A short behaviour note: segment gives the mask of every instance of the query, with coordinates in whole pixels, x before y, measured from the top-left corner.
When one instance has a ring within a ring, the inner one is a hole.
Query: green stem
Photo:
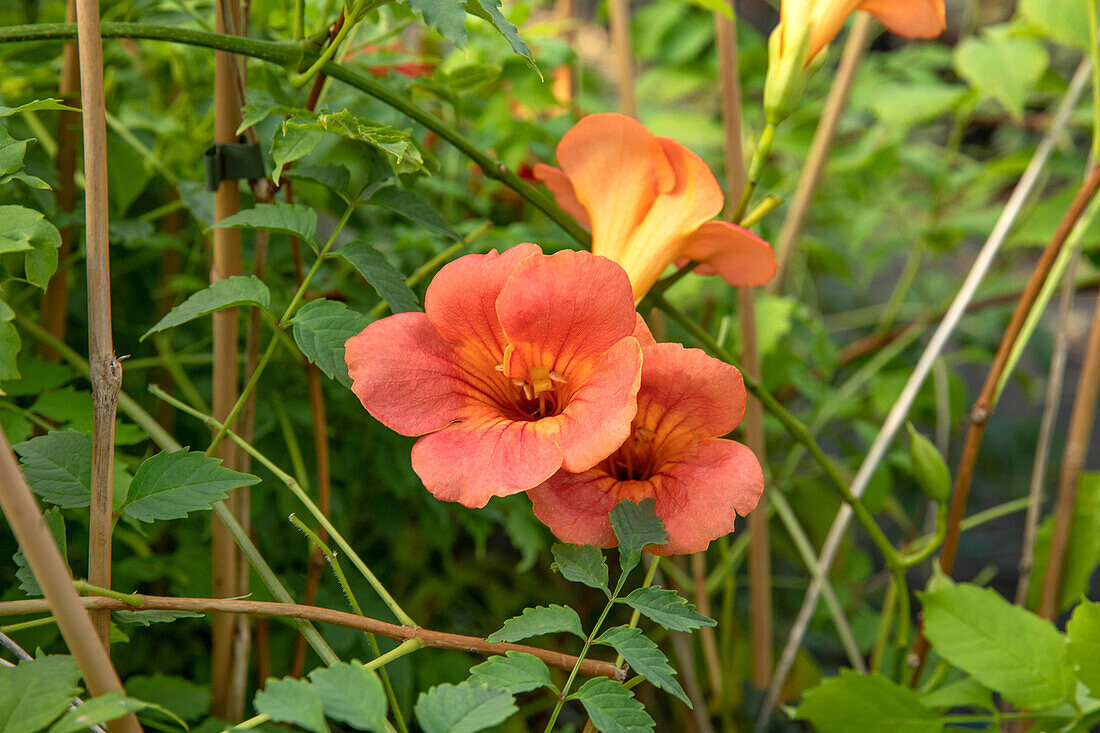
[[[365,0],[357,0],[350,12],[345,13],[345,18],[337,34],[325,48],[321,55],[315,60],[307,70],[299,74],[290,74],[288,80],[293,86],[299,87],[310,81],[325,65],[331,61],[335,53],[349,32],[358,22],[361,16],[374,7],[364,8]],[[300,40],[301,36],[297,34],[296,38]]]
[[[417,637],[404,641],[392,650],[375,658],[364,666],[368,669],[380,669],[390,662],[414,652],[423,647],[423,641]]]
[[[297,497],[351,560],[357,569],[374,589],[402,625],[416,626],[415,622],[402,608],[340,533],[325,516],[294,478],[281,469],[264,454],[231,430],[225,430],[225,434],[259,463],[265,467]],[[155,385],[151,385],[149,389],[150,393],[203,422],[208,426],[219,431],[224,428],[224,424],[212,417],[197,411],[169,395]]]
[[[9,634],[16,633],[25,630],[51,625],[56,623],[56,619],[52,615],[17,623],[0,626],[0,633]]]
[[[905,685],[907,681],[903,679],[904,674],[903,670],[909,669],[905,662],[908,655],[911,617],[909,588],[905,575],[905,568],[897,567],[892,570],[893,584],[897,586],[896,593],[898,609],[897,618],[897,629],[895,639],[895,655],[893,660],[894,672],[893,679]]]
[[[732,221],[739,222],[743,220],[753,194],[758,184],[764,165],[773,145],[777,126],[771,123],[767,123],[761,134],[759,141],[753,155],[748,171],[746,184],[735,212]]]
[[[233,731],[250,730],[270,721],[270,717],[266,714],[259,714],[230,728],[225,729],[224,733],[230,733]]]
[[[746,389],[759,399],[766,410],[778,418],[792,438],[804,446],[828,478],[842,498],[852,509],[857,519],[864,528],[888,564],[892,566],[898,558],[898,553],[875,522],[873,517],[860,498],[855,496],[835,465],[823,452],[806,427],[785,409],[759,382],[741,370]],[[662,293],[655,296],[655,305],[659,308],[701,343],[716,357],[739,368],[737,360],[711,337],[708,333],[669,302]]]
[[[331,77],[344,82],[383,102],[435,133],[458,149],[480,167],[485,175],[506,185],[545,214],[581,245],[590,243],[590,234],[565,212],[544,192],[527,183],[502,163],[485,152],[490,146],[475,143],[458,132],[455,128],[363,72],[329,61],[320,71]],[[198,30],[148,24],[106,22],[101,27],[103,38],[129,38],[167,41],[216,49],[271,62],[287,68],[293,67],[300,58],[303,49],[299,44],[268,41]],[[42,40],[65,41],[76,36],[76,25],[60,23],[23,25],[0,28],[0,43]]]
[[[139,608],[143,606],[143,601],[140,596],[133,594],[127,594],[94,585],[82,580],[74,579],[73,585],[77,592],[86,595],[96,595],[111,598],[122,602],[132,607]]]
[[[655,576],[660,563],[660,556],[653,556],[642,583],[641,588],[649,587],[653,582]],[[629,623],[629,628],[636,628],[640,620],[641,611],[635,608],[631,615]],[[624,660],[623,656],[620,654],[616,656],[615,665],[617,667],[622,665]]]
[[[880,615],[878,630],[872,652],[870,664],[870,672],[875,673],[880,670],[886,646],[889,639],[889,633],[893,623],[897,597],[897,586],[892,582],[888,584]]]
[[[1100,159],[1100,40],[1098,40],[1098,15],[1097,0],[1088,0],[1087,6],[1089,34],[1089,55],[1092,63],[1093,101],[1093,131],[1091,147],[1091,156],[1094,162]]]
[[[779,196],[773,195],[769,195],[740,221],[740,226],[746,229],[751,229],[754,225],[758,223],[768,214],[784,202]]]

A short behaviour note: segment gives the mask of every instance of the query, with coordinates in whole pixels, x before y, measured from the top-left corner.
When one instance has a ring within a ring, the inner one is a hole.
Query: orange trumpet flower
[[[873,15],[894,34],[910,38],[935,38],[945,29],[945,8],[943,0],[783,0],[781,5],[782,45],[781,51],[785,54],[798,45],[797,35],[805,28],[810,29],[805,64],[809,65],[820,51],[834,39],[850,15],[857,10],[863,10]]]
[[[583,118],[559,141],[557,156],[561,169],[543,164],[535,165],[534,175],[551,190],[560,206],[592,231],[592,252],[618,262],[628,273],[636,301],[646,294],[670,263],[684,259],[700,262],[699,274],[718,274],[732,286],[754,286],[766,283],[776,272],[776,260],[769,245],[750,231],[724,221],[711,221],[723,210],[724,194],[708,166],[696,154],[674,140],[657,137],[632,118],[618,114],[593,114]]]

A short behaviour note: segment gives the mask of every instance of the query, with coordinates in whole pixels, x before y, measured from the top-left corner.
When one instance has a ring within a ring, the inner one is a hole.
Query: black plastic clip
[[[237,143],[215,144],[205,151],[204,158],[207,190],[212,192],[217,190],[223,181],[246,179],[251,180],[263,178],[265,174],[263,158],[258,144],[245,143],[245,137],[241,136]]]

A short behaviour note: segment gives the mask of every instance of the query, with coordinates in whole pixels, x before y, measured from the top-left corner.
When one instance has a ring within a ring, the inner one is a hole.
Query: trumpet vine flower
[[[563,137],[556,149],[560,169],[543,164],[535,165],[534,175],[550,189],[561,207],[592,231],[592,252],[619,262],[629,275],[635,299],[641,299],[671,262],[690,259],[701,263],[700,274],[719,274],[727,283],[737,286],[755,286],[767,282],[777,270],[774,254],[766,242],[745,229],[724,221],[711,221],[723,210],[724,194],[706,163],[696,154],[672,139],[657,137],[632,118],[618,114],[592,114],[583,118]]]
[[[651,547],[651,553],[663,555],[694,553],[707,549],[710,541],[733,531],[736,515],[744,516],[755,507],[763,489],[763,473],[758,460],[746,446],[732,440],[719,438],[737,427],[745,412],[746,393],[740,371],[695,349],[687,349],[677,343],[650,344],[643,349],[642,383],[638,395],[638,409],[630,435],[615,452],[591,469],[581,473],[561,471],[529,493],[536,516],[563,542],[610,547],[617,543],[608,517],[612,508],[624,498],[637,502],[654,497],[656,514],[664,521],[669,537],[667,545]]]
[[[425,312],[401,313],[376,321],[346,343],[346,360],[355,393],[372,416],[401,435],[422,436],[412,448],[412,467],[435,497],[473,507],[483,507],[490,498],[529,490],[562,469],[581,473],[607,457],[628,437],[635,412],[641,367],[640,344],[632,335],[637,323],[629,281],[619,265],[586,252],[561,252],[547,257],[536,245],[524,244],[503,252],[461,257],[442,268],[426,290]]]
[[[894,34],[910,38],[935,38],[945,29],[945,0],[783,0],[781,4],[782,52],[787,53],[798,46],[798,35],[806,28],[809,32],[804,65],[808,66],[822,49],[834,39],[850,15],[857,10],[863,10],[873,15]]]

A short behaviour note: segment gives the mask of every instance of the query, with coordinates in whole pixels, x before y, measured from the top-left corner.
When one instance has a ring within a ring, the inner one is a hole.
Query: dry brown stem
[[[619,112],[633,118],[637,118],[637,109],[634,84],[633,57],[631,35],[631,24],[628,0],[609,0],[609,18],[619,102]]]

